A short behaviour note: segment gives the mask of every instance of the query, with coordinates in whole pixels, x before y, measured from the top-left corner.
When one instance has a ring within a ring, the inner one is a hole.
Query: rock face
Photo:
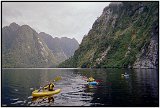
[[[158,27],[158,23],[154,23],[152,27],[153,27],[151,33],[151,38],[150,42],[148,46],[145,46],[145,48],[143,48],[140,54],[140,57],[138,57],[133,66],[135,68],[158,68],[158,49],[159,51],[158,46],[158,29],[159,31]]]
[[[158,24],[158,2],[117,2],[119,3],[113,2],[109,6],[105,7],[102,14],[94,23],[91,30],[88,33],[83,39],[78,49],[75,53],[74,56],[59,65],[59,67],[112,67],[145,68],[158,68],[158,29],[159,31]]]
[[[66,37],[58,38],[56,37],[54,38],[50,35],[43,32],[42,32],[38,34],[40,35],[40,36],[47,45],[48,47],[52,52],[58,60],[58,63],[60,63],[65,60],[72,56],[73,56],[73,55],[76,49],[77,50],[79,46],[79,43],[74,38],[72,39]]]
[[[11,23],[10,26],[3,27],[2,30],[2,67],[42,67],[55,67],[57,64],[57,60],[51,51],[39,36],[39,35],[37,32],[27,25],[25,25],[19,26],[19,25],[15,23]]]

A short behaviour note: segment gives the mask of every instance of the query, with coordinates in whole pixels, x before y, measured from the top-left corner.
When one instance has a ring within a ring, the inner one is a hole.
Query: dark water
[[[132,106],[130,107],[139,106],[144,106],[142,107],[151,106],[155,106],[153,107],[159,106],[159,87],[158,82],[159,84],[158,70],[148,69],[139,69],[135,70],[123,69],[2,69],[2,87],[1,106],[122,106]],[[55,82],[55,88],[60,88],[63,90],[58,94],[51,97],[44,97],[36,99],[32,98],[31,94],[34,89],[38,89],[41,86],[45,85],[48,81],[53,80],[56,76],[60,76],[63,78],[59,81]],[[86,77],[90,77],[88,76],[92,76],[99,81],[99,85],[92,87],[87,86]],[[124,77],[120,75],[125,73],[129,74],[129,77]]]

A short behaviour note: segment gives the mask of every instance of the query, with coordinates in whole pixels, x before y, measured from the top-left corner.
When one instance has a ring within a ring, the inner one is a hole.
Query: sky
[[[83,36],[88,34],[89,30],[91,29],[94,22],[102,13],[104,8],[109,5],[109,2],[3,2],[2,5],[2,27],[7,26],[11,23],[14,22],[20,25],[22,25],[27,24],[38,32],[44,32],[53,36],[54,37],[63,37],[74,38],[80,43],[82,42]]]

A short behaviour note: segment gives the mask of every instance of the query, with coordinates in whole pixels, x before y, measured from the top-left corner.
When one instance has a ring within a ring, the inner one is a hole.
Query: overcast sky
[[[101,15],[104,8],[109,5],[109,2],[3,2],[2,7],[2,26],[7,26],[11,23],[14,22],[20,25],[22,25],[27,24],[38,32],[44,32],[53,36],[54,37],[64,37],[75,38],[80,43],[84,35],[88,33],[88,32],[92,27],[92,25],[97,18]]]

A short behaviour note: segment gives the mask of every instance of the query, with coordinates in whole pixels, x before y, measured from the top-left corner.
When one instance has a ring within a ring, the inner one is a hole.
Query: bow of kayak
[[[38,90],[33,91],[32,94],[33,97],[37,97],[48,96],[60,93],[61,89],[57,89],[53,91],[42,91],[38,92]]]

